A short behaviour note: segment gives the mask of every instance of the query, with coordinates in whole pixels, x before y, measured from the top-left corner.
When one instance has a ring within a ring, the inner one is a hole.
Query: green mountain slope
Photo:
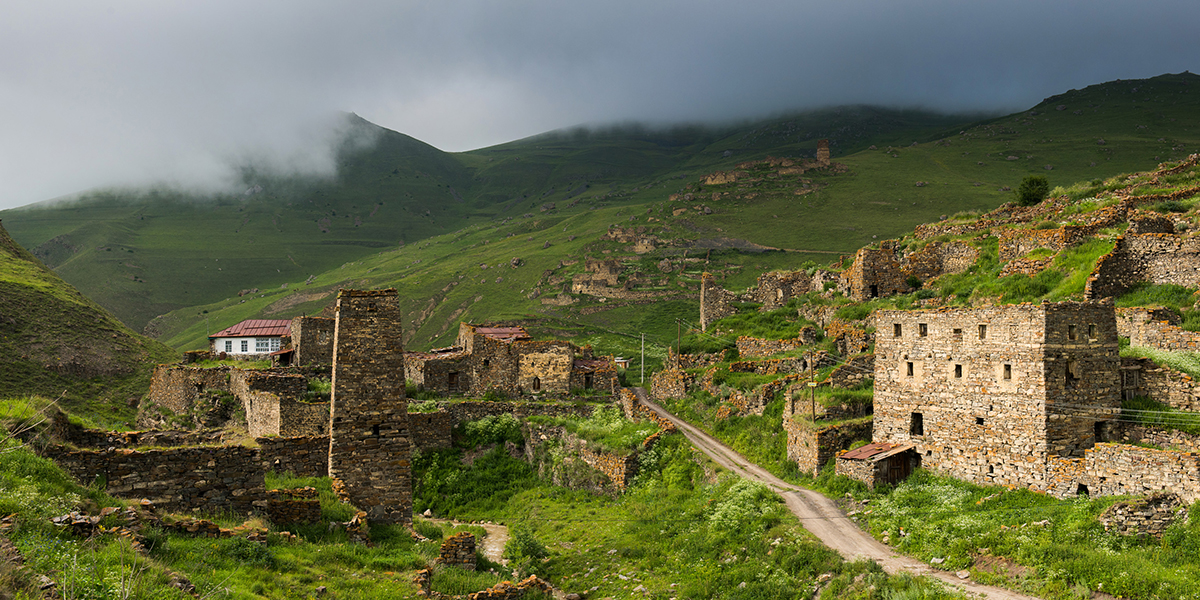
[[[136,402],[145,392],[153,364],[175,360],[178,355],[162,344],[134,333],[107,312],[66,283],[20,246],[0,226],[0,389],[0,396],[15,397],[35,394],[62,400],[66,406],[78,408],[88,403],[89,412],[111,417],[118,423],[131,416]]]
[[[917,225],[964,211],[986,211],[1014,197],[1011,191],[1025,174],[1044,174],[1057,186],[1151,168],[1160,161],[1182,158],[1200,145],[1193,115],[1200,114],[1200,76],[1185,74],[1101,84],[1055,96],[1024,112],[972,123],[924,112],[848,107],[801,113],[747,124],[659,129],[635,126],[554,132],[468,153],[447,154],[397,133],[380,130],[378,147],[345,151],[336,182],[258,181],[262,192],[200,201],[160,192],[136,197],[97,194],[75,205],[41,206],[0,213],[15,235],[71,282],[138,328],[164,312],[149,330],[177,347],[195,345],[203,311],[237,304],[248,317],[252,306],[282,317],[321,307],[320,286],[414,283],[414,339],[437,343],[450,316],[481,318],[561,313],[571,317],[619,315],[629,303],[561,309],[541,302],[583,269],[583,258],[621,258],[646,274],[639,286],[651,286],[657,263],[682,252],[759,245],[793,251],[786,254],[722,255],[703,265],[677,260],[664,286],[684,294],[701,269],[713,270],[735,287],[749,284],[760,270],[830,260],[871,242],[900,235]],[[817,139],[830,138],[834,160],[845,167],[783,176],[755,167],[734,183],[706,184],[705,175],[769,156],[812,157]],[[649,254],[635,255],[627,245],[599,240],[612,225],[645,227],[645,232],[674,242]],[[516,257],[527,265],[503,274],[485,269]],[[631,321],[621,317],[602,321],[625,329]]]

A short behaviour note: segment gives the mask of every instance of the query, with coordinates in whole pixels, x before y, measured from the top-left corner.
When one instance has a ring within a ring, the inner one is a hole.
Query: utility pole
[[[644,333],[641,333],[641,361],[640,359],[641,367],[641,373],[640,375],[641,383],[644,387]]]

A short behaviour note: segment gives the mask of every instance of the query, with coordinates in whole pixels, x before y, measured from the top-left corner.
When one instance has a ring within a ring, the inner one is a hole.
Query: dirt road
[[[936,578],[964,591],[986,598],[1001,600],[1039,600],[1035,597],[962,579],[952,573],[935,569],[925,563],[896,553],[863,531],[841,511],[835,502],[816,492],[787,483],[761,467],[749,461],[717,440],[650,401],[644,389],[632,388],[645,405],[671,421],[698,448],[707,454],[717,463],[744,478],[763,483],[777,492],[805,527],[829,547],[835,550],[848,560],[874,560],[890,573],[904,572]]]

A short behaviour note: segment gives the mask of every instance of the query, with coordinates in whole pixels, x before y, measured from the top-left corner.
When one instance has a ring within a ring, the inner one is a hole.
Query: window
[[[271,338],[270,341],[269,347],[272,352],[280,350],[281,345],[281,338]]]
[[[918,326],[918,330],[919,337],[926,337],[928,334],[927,324],[921,322]]]
[[[987,324],[979,324],[978,327],[978,340],[985,340],[987,335]]]
[[[1012,364],[1003,364],[1003,380],[1012,380]]]
[[[1090,324],[1088,327],[1088,335],[1089,339],[1096,339],[1097,335],[1097,326],[1094,324]]]
[[[955,341],[962,341],[963,337],[963,330],[960,328],[954,328],[952,334],[953,332],[953,337]]]
[[[896,322],[893,329],[894,333],[894,337],[898,338],[902,336],[902,325]]]
[[[1067,363],[1065,370],[1065,387],[1069,389],[1075,388],[1079,381],[1078,370],[1078,361],[1071,361]]]
[[[532,387],[533,391],[540,391],[541,387],[540,377],[534,377],[532,381]]]
[[[1104,441],[1105,437],[1104,435],[1105,425],[1104,421],[1096,421],[1094,424],[1094,439],[1096,443]]]
[[[961,364],[956,364],[954,370],[954,378],[962,378],[963,374],[963,369]]]
[[[1072,324],[1073,325],[1068,325],[1068,340],[1077,340],[1077,335],[1076,326]]]
[[[372,435],[376,437],[380,437],[380,425],[376,424],[372,426]]]
[[[240,351],[244,353],[248,352],[249,350],[249,344],[248,340],[242,340],[240,343]]]
[[[486,359],[486,357],[482,362],[482,366],[486,368],[489,367],[490,363],[490,359]]]
[[[975,420],[975,424],[980,426],[984,425],[984,418],[982,417],[976,417]]]
[[[988,473],[990,474],[994,474],[994,467],[993,465],[989,465],[988,468]]]
[[[911,378],[914,374],[914,363],[912,362],[907,362],[907,376]]]
[[[924,435],[923,420],[923,413],[911,413],[910,424],[910,435]]]
[[[232,352],[233,350],[233,344],[232,340],[226,340],[224,343],[224,348],[225,352]]]
[[[256,338],[255,343],[255,351],[258,353],[264,353],[270,351],[270,340],[265,338]]]

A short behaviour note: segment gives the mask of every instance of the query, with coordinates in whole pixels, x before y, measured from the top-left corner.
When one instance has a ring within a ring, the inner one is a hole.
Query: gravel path
[[[707,454],[717,463],[744,478],[763,483],[777,492],[805,527],[829,547],[835,550],[848,560],[874,560],[890,573],[904,572],[936,578],[958,589],[984,598],[1002,600],[1040,600],[1032,596],[959,578],[956,574],[936,569],[920,561],[898,554],[862,530],[844,514],[834,501],[816,492],[787,483],[761,467],[749,461],[717,440],[650,401],[644,389],[632,388],[645,405],[671,421],[695,446]]]

